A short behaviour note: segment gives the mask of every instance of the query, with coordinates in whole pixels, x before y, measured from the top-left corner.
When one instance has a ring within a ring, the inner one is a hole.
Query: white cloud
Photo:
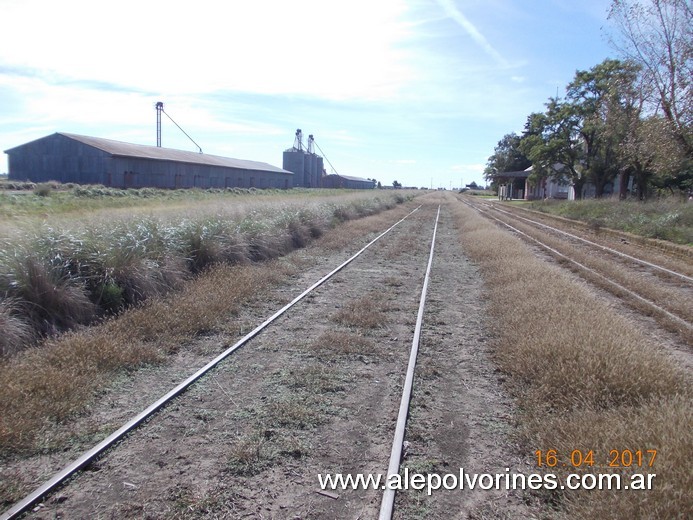
[[[393,95],[412,74],[397,46],[407,37],[407,29],[401,18],[405,10],[402,0],[385,0],[374,3],[363,0],[336,3],[310,0],[299,3],[267,0],[222,3],[210,0],[193,2],[124,0],[113,6],[90,0],[67,0],[60,2],[41,0],[12,2],[3,14],[3,38],[14,43],[0,47],[0,62],[13,66],[60,72],[65,77],[98,79],[130,87],[165,93],[202,93],[222,89],[264,93],[293,93],[337,99],[358,97],[376,99]]]
[[[485,37],[476,27],[454,4],[452,0],[436,0],[445,11],[449,17],[453,20],[489,55],[501,66],[507,67],[508,63],[492,45],[488,41]]]

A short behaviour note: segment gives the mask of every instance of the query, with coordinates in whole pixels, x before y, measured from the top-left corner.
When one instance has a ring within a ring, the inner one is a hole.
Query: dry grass
[[[309,347],[309,351],[316,355],[320,359],[328,360],[336,357],[345,358],[351,358],[361,356],[375,356],[379,355],[379,351],[371,340],[357,334],[347,332],[335,331],[329,331],[320,335]]]
[[[555,448],[567,453],[575,449],[590,449],[603,460],[611,449],[656,449],[669,455],[657,461],[654,470],[657,474],[656,491],[632,491],[588,493],[570,491],[560,496],[559,501],[570,518],[591,518],[608,510],[610,518],[678,518],[685,511],[691,511],[689,459],[693,454],[691,439],[690,378],[642,334],[618,314],[557,268],[537,259],[520,240],[500,230],[460,204],[451,207],[460,232],[460,238],[468,255],[479,264],[487,285],[490,311],[498,334],[494,341],[496,359],[503,370],[511,375],[511,386],[520,402],[526,427],[524,434],[528,453]]]
[[[566,241],[541,232],[522,222],[513,222],[512,225],[531,236],[535,237],[574,260],[602,274],[611,280],[625,287],[662,307],[672,313],[689,321],[693,318],[693,296],[687,288],[669,284],[665,285],[656,277],[642,275],[629,269],[624,269],[621,265],[606,259],[590,250],[570,245]],[[580,275],[588,278],[598,285],[612,292],[620,292],[614,286],[600,277],[580,270]],[[649,305],[623,292],[619,297],[627,300],[629,304],[649,314],[653,311]],[[674,321],[670,324],[665,316],[660,320],[667,324],[674,332],[681,329],[680,325]],[[570,262],[565,262],[566,267],[573,268]]]
[[[311,364],[290,371],[283,376],[284,382],[289,388],[302,390],[310,394],[319,395],[330,392],[337,392],[343,390],[344,386],[340,379],[338,371],[333,368],[327,367],[321,364]]]
[[[374,329],[384,326],[387,320],[385,312],[386,308],[386,302],[385,297],[382,292],[376,291],[371,291],[362,297],[348,302],[343,305],[341,309],[332,316],[332,320],[344,326],[368,329]]]
[[[275,427],[280,427],[300,430],[313,428],[325,422],[326,418],[321,409],[320,404],[320,398],[308,397],[301,394],[280,396],[269,401],[264,411],[266,415],[266,424]]]
[[[269,441],[269,432],[257,433],[259,432],[253,432],[241,436],[233,442],[228,453],[228,468],[234,474],[244,476],[251,476],[261,472],[268,467],[272,465],[277,456],[277,452]]]
[[[559,470],[565,477],[567,473],[609,473],[614,472],[629,475],[633,473],[655,473],[654,489],[647,491],[572,491],[565,496],[567,510],[572,518],[593,518],[598,511],[610,511],[610,518],[653,518],[662,519],[689,518],[693,509],[693,498],[690,492],[693,487],[693,472],[689,471],[690,455],[693,451],[693,440],[691,433],[693,414],[689,398],[682,396],[672,396],[667,398],[653,399],[635,407],[627,406],[614,408],[608,412],[584,408],[567,413],[563,416],[537,419],[528,426],[538,446],[552,446],[561,453],[570,453],[573,449],[594,450],[596,466],[579,469]],[[610,460],[610,450],[659,449],[652,468],[647,467],[648,454],[644,458],[642,468],[623,469],[603,468]]]
[[[0,329],[3,333],[0,337],[0,358],[4,357],[8,357],[17,353],[21,345],[29,344],[33,339],[33,331],[31,325],[19,316],[17,300],[9,298],[0,300]]]
[[[276,267],[268,264],[264,266],[219,266],[204,274],[179,293],[128,311],[119,317],[87,330],[70,333],[49,341],[41,348],[29,350],[0,365],[0,442],[2,452],[32,451],[39,448],[41,428],[52,421],[62,421],[84,408],[94,391],[109,381],[110,375],[119,370],[129,369],[160,360],[163,353],[176,350],[184,339],[221,327],[243,302],[255,297],[279,276]]]

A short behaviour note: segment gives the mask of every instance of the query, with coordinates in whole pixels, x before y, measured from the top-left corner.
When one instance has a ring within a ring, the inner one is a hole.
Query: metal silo
[[[314,154],[305,154],[304,171],[304,187],[314,187],[314,172],[316,164]]]
[[[316,165],[315,182],[314,187],[322,187],[322,178],[324,167],[324,162],[323,157],[316,155]]]
[[[300,187],[304,185],[304,178],[305,156],[304,152],[292,148],[283,152],[283,169],[290,171],[294,173],[293,186],[296,187]]]

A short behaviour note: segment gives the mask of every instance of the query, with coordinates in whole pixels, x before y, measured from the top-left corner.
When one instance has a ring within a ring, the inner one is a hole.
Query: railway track
[[[574,228],[567,230],[565,226],[551,225],[513,207],[494,203],[464,202],[468,205],[533,245],[537,246],[579,274],[585,279],[616,296],[638,312],[655,319],[660,326],[679,335],[690,343],[693,337],[693,267],[688,259],[678,254],[669,254],[660,250],[655,252],[636,246],[622,238],[618,240],[601,238],[590,234],[583,228]]]
[[[204,378],[210,379],[210,374],[223,370],[220,365],[245,345],[251,343],[267,329],[279,326],[282,321],[291,320],[289,311],[305,301],[317,298],[318,289],[339,275],[346,276],[345,269],[373,246],[378,247],[379,242],[420,209],[420,206],[380,234],[355,254],[323,276],[309,287],[200,369],[160,397],[100,443],[84,453],[51,477],[43,484],[14,505],[0,516],[1,520],[8,520],[19,517],[66,485],[67,480],[78,478],[81,471],[94,465],[108,452],[118,451],[120,443],[136,438],[138,428],[152,421],[155,415],[169,408],[175,400],[179,400]],[[402,394],[399,399],[399,409],[389,459],[388,476],[399,473],[402,450],[418,350],[424,319],[426,295],[434,257],[436,236],[440,214],[440,205],[438,207],[430,240],[430,249],[418,304],[418,311],[414,326],[406,373],[394,378],[404,377]],[[382,495],[379,518],[384,520],[393,517],[394,490],[386,490]],[[242,395],[230,395],[219,382],[215,380],[222,391],[234,404],[237,399],[243,399]],[[406,254],[410,238],[404,235],[401,254]],[[389,390],[387,397],[391,402],[394,396]],[[134,488],[135,484],[124,482]],[[33,512],[41,512],[40,507]]]

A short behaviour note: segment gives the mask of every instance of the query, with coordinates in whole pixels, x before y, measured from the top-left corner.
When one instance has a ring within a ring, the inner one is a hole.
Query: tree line
[[[491,183],[501,172],[520,171],[532,166],[530,181],[534,186],[548,178],[574,186],[576,198],[581,198],[585,184],[592,183],[597,198],[605,194],[605,188],[621,179],[621,197],[625,196],[627,179],[632,178],[632,196],[643,199],[660,192],[692,194],[693,190],[693,92],[691,88],[693,77],[693,18],[690,0],[612,0],[608,16],[615,29],[609,40],[620,56],[616,59],[607,59],[586,71],[577,71],[574,78],[567,86],[563,97],[549,98],[544,112],[532,113],[527,118],[522,135],[508,134],[501,139],[488,160],[484,174]]]

